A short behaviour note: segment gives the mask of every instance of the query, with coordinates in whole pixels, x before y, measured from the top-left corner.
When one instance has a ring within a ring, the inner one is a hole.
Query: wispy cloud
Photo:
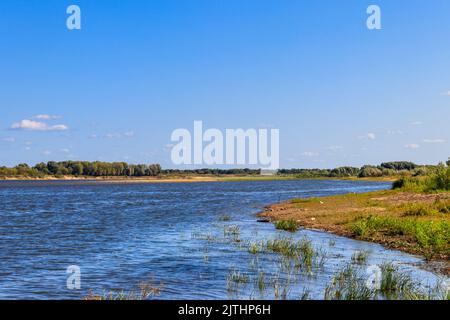
[[[5,138],[1,138],[1,141],[13,143],[17,140],[13,137],[3,137]]]
[[[109,133],[104,136],[108,139],[120,138],[122,136],[119,134],[113,133]]]
[[[408,144],[404,146],[406,149],[411,149],[411,150],[420,148],[420,145],[416,144],[412,143],[414,144]]]
[[[375,140],[376,138],[376,137],[375,133],[370,132],[365,135],[359,136],[358,139],[362,140],[366,139],[371,140]]]
[[[449,91],[443,92],[442,95],[446,96],[450,96],[450,89]]]
[[[50,155],[53,153],[51,151],[47,150],[46,150],[41,153],[44,155]]]
[[[319,156],[319,153],[315,152],[308,151],[304,152],[301,154],[306,157],[314,157]]]
[[[375,140],[376,139],[376,135],[373,133],[368,133],[367,136],[368,139],[371,140]]]
[[[389,135],[402,135],[405,133],[401,130],[388,130],[387,133]]]
[[[435,143],[433,144],[440,143],[444,143],[447,141],[443,139],[423,139],[422,141],[425,143]]]
[[[368,133],[368,134],[361,136],[358,137],[359,140],[362,140],[366,139],[371,140],[375,140],[377,137],[375,133],[371,132]]]
[[[34,117],[34,118],[42,120],[50,120],[59,119],[62,117],[60,116],[45,114],[40,114],[35,116]]]
[[[336,145],[334,146],[330,146],[326,148],[326,150],[333,151],[335,152],[343,149],[343,146]]]
[[[166,152],[167,152],[171,151],[174,146],[174,144],[167,144],[163,147],[163,151]]]
[[[105,135],[105,138],[109,139],[113,139],[128,138],[133,138],[135,135],[134,131],[126,131],[128,132],[120,133],[109,133]]]
[[[32,120],[25,119],[11,125],[10,129],[15,130],[36,131],[64,131],[69,129],[67,125],[61,124],[53,125],[49,125],[43,122],[36,121]]]
[[[419,126],[423,124],[423,122],[421,121],[416,121],[409,123],[414,126]]]

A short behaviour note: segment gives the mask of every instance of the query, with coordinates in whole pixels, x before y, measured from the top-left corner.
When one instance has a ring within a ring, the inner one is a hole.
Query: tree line
[[[49,175],[56,176],[72,175],[75,176],[90,176],[94,177],[109,176],[128,176],[132,177],[147,176],[157,176],[161,174],[161,166],[158,164],[152,164],[148,165],[144,164],[139,164],[135,165],[122,162],[103,162],[97,161],[93,162],[83,161],[66,161],[60,162],[50,161],[46,163],[39,163],[32,167],[27,164],[20,164],[12,168],[0,167],[0,176],[24,176],[37,177]]]
[[[360,168],[356,167],[340,167],[332,169],[283,169],[279,170],[279,174],[286,175],[295,175],[299,177],[358,177],[362,178],[369,177],[375,177],[392,176],[405,174],[410,175],[426,175],[434,166],[421,166],[411,162],[401,161],[395,162],[386,162],[376,166],[372,165],[366,165]]]
[[[105,176],[142,177],[146,176],[153,177],[164,175],[170,176],[191,175],[257,175],[261,174],[261,170],[257,169],[213,169],[207,168],[190,170],[164,169],[158,164],[129,164],[125,162],[114,162],[64,161],[60,162],[50,161],[46,163],[39,163],[32,167],[27,164],[23,163],[11,168],[5,167],[0,167],[0,176],[18,176],[33,177],[56,176],[63,176],[67,175],[76,176],[99,177]],[[437,166],[423,166],[410,162],[401,161],[399,162],[387,162],[376,166],[370,165],[366,165],[360,168],[356,167],[340,167],[332,169],[280,169],[277,175],[293,175],[299,178],[340,177],[377,177],[402,175],[419,176],[427,175],[435,170]],[[446,164],[450,167],[450,159]]]

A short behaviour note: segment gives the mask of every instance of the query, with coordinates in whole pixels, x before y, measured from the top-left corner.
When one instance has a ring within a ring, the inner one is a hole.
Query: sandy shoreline
[[[421,248],[411,236],[390,234],[387,232],[365,237],[357,236],[352,230],[351,225],[359,219],[370,216],[399,218],[403,217],[393,208],[414,203],[431,203],[437,200],[450,201],[450,193],[438,194],[419,194],[401,193],[389,190],[388,191],[374,192],[358,195],[354,194],[310,199],[296,199],[268,206],[258,216],[272,221],[293,220],[300,226],[304,228],[328,232],[341,236],[380,244],[388,248],[402,251],[412,254],[424,256],[427,249]],[[433,262],[433,268],[446,275],[450,275],[450,250],[435,252],[427,259]],[[428,219],[435,222],[444,221],[450,221],[449,216],[443,218],[433,217],[418,217],[417,219]]]
[[[333,180],[356,181],[390,182],[397,180],[393,177],[367,178],[357,178],[353,177],[345,178],[331,178],[326,177],[314,178],[298,178],[294,176],[266,176],[262,175],[254,176],[241,176],[237,175],[217,176],[201,176],[177,176],[169,177],[165,176],[161,177],[86,177],[64,176],[54,177],[56,176],[51,176],[35,178],[27,177],[0,177],[0,181],[53,181],[62,181],[108,183],[121,183],[125,184],[140,183],[187,183],[210,182],[232,182],[255,181],[276,181],[309,180]]]

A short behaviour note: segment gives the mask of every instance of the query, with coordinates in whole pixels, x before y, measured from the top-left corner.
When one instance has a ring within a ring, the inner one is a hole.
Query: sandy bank
[[[434,260],[443,274],[450,274],[450,247],[449,240],[450,236],[448,227],[450,223],[450,213],[442,213],[434,209],[436,206],[449,208],[450,202],[450,193],[430,194],[422,194],[408,193],[388,190],[359,194],[352,194],[320,198],[302,199],[296,199],[267,207],[259,216],[269,218],[273,220],[293,220],[302,227],[330,232],[339,235],[381,244],[389,248],[425,256],[430,260]]]

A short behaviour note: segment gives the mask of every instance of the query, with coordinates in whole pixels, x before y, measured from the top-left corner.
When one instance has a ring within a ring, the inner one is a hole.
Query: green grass
[[[260,246],[256,243],[252,242],[254,243],[250,243],[248,248],[248,252],[252,254],[257,254],[261,252],[262,250]]]
[[[234,242],[241,242],[240,235],[240,227],[236,225],[231,225],[229,226],[225,226],[224,229],[224,237],[227,238],[231,239]]]
[[[401,210],[403,211],[403,215],[406,216],[429,216],[438,214],[441,213],[432,206],[432,205],[425,203],[410,203],[403,206],[402,206]]]
[[[450,238],[450,222],[444,220],[442,221],[422,220],[415,218],[381,217],[372,216],[359,219],[351,225],[351,230],[355,236],[364,239],[369,239],[378,234],[383,234],[391,236],[409,236],[423,249],[430,249],[437,252],[444,252],[449,250]]]
[[[296,232],[299,228],[297,223],[293,220],[281,220],[276,222],[275,221],[275,225],[276,229],[291,232]]]
[[[410,274],[400,271],[397,267],[390,263],[385,263],[380,266],[381,276],[379,287],[373,287],[366,284],[367,280],[367,276],[362,269],[357,268],[351,264],[347,264],[344,268],[335,275],[330,283],[325,289],[324,296],[324,300],[420,300],[448,300],[448,288],[438,283],[436,287],[427,291],[411,278]]]
[[[410,203],[403,205],[398,208],[403,214],[405,216],[414,216],[418,217],[423,216],[434,216],[442,214],[446,214],[450,213],[450,200],[442,200],[438,199],[432,203]]]
[[[324,300],[372,300],[376,298],[376,291],[367,287],[363,278],[358,274],[358,270],[351,265],[352,264],[348,264],[334,276],[330,284],[326,287],[324,295]]]
[[[293,199],[292,198],[291,203],[297,204],[312,203],[318,203],[322,201],[319,198],[315,197],[311,198],[299,198]]]
[[[258,274],[257,282],[257,286],[260,293],[264,293],[265,289],[266,289],[265,274],[264,272],[260,271]]]
[[[233,268],[229,270],[229,271],[227,279],[227,291],[236,293],[239,291],[239,287],[242,285],[246,285],[250,281],[250,277],[247,275],[242,273],[238,270],[234,268]]]
[[[307,273],[312,273],[313,269],[318,269],[322,267],[326,260],[326,253],[322,250],[313,246],[310,239],[306,238],[297,241],[287,238],[278,238],[280,239],[268,240],[265,245],[265,249],[270,252],[281,254],[284,259],[282,262],[285,269],[291,268],[291,261],[294,268],[302,270]]]
[[[360,265],[362,265],[366,264],[369,254],[369,252],[364,250],[361,250],[354,252],[351,259],[353,263]]]
[[[388,299],[392,300],[393,299],[397,300],[400,299],[412,300],[423,299],[424,295],[418,291],[416,282],[414,282],[409,274],[399,272],[397,267],[390,263],[386,263],[380,266],[380,268],[382,273],[381,282],[379,290],[382,295]],[[413,298],[417,296],[417,299]]]
[[[218,220],[222,222],[232,221],[231,220],[231,216],[227,215],[224,215],[220,216]]]
[[[91,290],[89,290],[88,295],[83,300],[147,300],[153,297],[160,295],[163,289],[164,285],[162,282],[158,284],[152,280],[151,280],[147,282],[141,282],[138,286],[138,290],[125,291],[125,290],[105,292],[101,294],[96,294]]]
[[[415,192],[431,192],[446,191],[450,191],[450,168],[442,165],[435,168],[434,172],[426,176],[410,177],[404,177],[394,182],[393,187],[395,189],[400,189],[404,191]]]

